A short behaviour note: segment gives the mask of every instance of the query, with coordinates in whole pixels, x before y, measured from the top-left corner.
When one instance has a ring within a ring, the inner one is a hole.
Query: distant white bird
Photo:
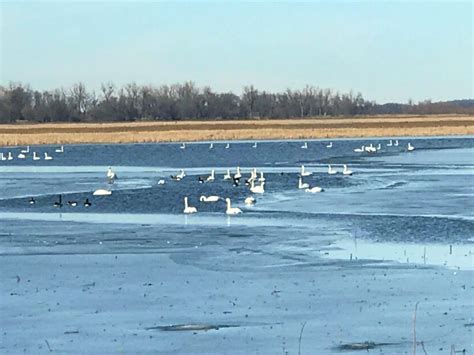
[[[165,184],[165,180],[163,179],[161,179],[158,181],[158,185],[164,185]]]
[[[186,143],[185,145],[184,141],[180,147],[180,149],[186,149]]]
[[[27,156],[23,153],[19,153],[21,154],[18,154],[18,158],[21,159],[25,159],[26,157]]]
[[[96,196],[110,196],[112,193],[112,191],[107,189],[96,189],[98,190],[94,191],[93,195]]]
[[[390,147],[394,145],[393,144],[392,138],[389,143],[386,145]]]
[[[209,149],[213,149],[214,145],[213,147],[213,143],[210,143]]]
[[[53,160],[53,157],[48,155],[46,151],[44,154],[44,160]]]
[[[374,147],[372,143],[370,145],[365,147],[365,151],[371,153],[372,153],[376,152],[376,148]]]
[[[206,182],[213,182],[215,179],[215,170],[213,170],[215,169],[211,170],[211,172],[210,176],[207,177]]]
[[[63,153],[64,151],[64,146],[60,146],[62,147],[56,149],[55,152],[59,153]]]
[[[305,192],[310,193],[318,193],[323,191],[324,190],[320,187],[316,186],[315,187],[307,188],[306,187]]]
[[[264,188],[265,182],[260,182],[262,183],[258,186],[255,186],[255,184],[253,180],[251,183],[250,191],[254,193],[263,194],[264,192]]]
[[[308,149],[308,145],[306,141],[301,147],[301,149]]]
[[[343,166],[343,175],[352,175],[352,171],[348,169],[347,165],[345,163]]]
[[[381,150],[381,144],[379,143],[376,148],[377,151]]]
[[[307,183],[303,183],[302,177],[299,177],[298,185],[298,189],[305,189],[309,188],[309,184]]]
[[[225,180],[231,180],[232,178],[232,177],[230,173],[230,169],[227,169],[227,171],[223,178]]]
[[[257,148],[257,142],[254,142],[253,146],[251,147],[253,148]]]
[[[250,197],[247,197],[244,201],[246,205],[251,205],[255,204],[256,200],[253,196],[248,196]]]
[[[325,146],[328,148],[332,148],[333,144],[331,141],[328,145]]]
[[[180,173],[179,173],[175,176],[180,179],[180,180],[184,178],[186,175],[183,169],[180,169]]]
[[[4,155],[4,153],[0,153],[0,160],[2,161],[6,161],[7,159]]]
[[[220,197],[218,196],[207,196],[207,197],[203,195],[201,196],[200,197],[200,201],[203,202],[216,202],[220,200]]]
[[[26,154],[30,152],[30,146],[27,146],[26,149],[21,150],[21,153],[25,153]]]
[[[354,152],[360,152],[358,153],[363,152],[365,151],[365,147],[363,144],[360,148],[356,148],[355,147]]]
[[[227,207],[226,210],[226,214],[229,215],[234,215],[242,213],[242,210],[238,208],[234,207],[231,207],[231,202],[230,198],[226,198]]]
[[[411,145],[411,144],[409,141],[407,148],[408,151],[412,151],[415,150],[415,147]]]
[[[188,205],[188,197],[184,197],[184,205],[185,207],[183,212],[186,214],[188,214],[197,213],[197,209]]]
[[[399,141],[397,140],[395,140],[394,146],[398,146],[399,145]]]
[[[11,152],[8,152],[7,160],[10,160],[8,161],[13,160],[13,156]]]
[[[32,159],[36,161],[36,160],[40,160],[41,159],[40,156],[38,156],[36,152],[33,152],[33,158]]]
[[[257,179],[257,169],[255,168],[251,171],[250,176],[248,180],[249,182],[254,181]]]
[[[303,164],[301,167],[300,176],[302,176],[303,177],[312,175],[312,173],[310,172],[305,171],[305,167]]]
[[[117,177],[116,173],[110,168],[112,167],[109,167],[107,171],[106,176],[109,181],[109,182],[113,183],[113,182]]]
[[[263,171],[261,171],[260,174],[260,178],[258,178],[259,183],[260,182],[263,182],[267,180],[265,179]]]
[[[230,148],[230,144],[228,142],[225,147],[225,149],[229,149]]]
[[[240,167],[238,166],[236,170],[236,174],[234,174],[234,179],[240,179],[242,176],[240,171]]]
[[[331,165],[328,165],[328,173],[329,175],[333,175],[337,174],[337,170],[332,168]]]

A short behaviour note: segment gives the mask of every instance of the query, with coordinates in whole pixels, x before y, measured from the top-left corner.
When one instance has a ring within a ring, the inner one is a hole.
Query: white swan
[[[347,165],[345,163],[343,166],[343,175],[352,175],[352,171],[348,169]]]
[[[301,149],[308,149],[308,145],[306,141],[301,147]]]
[[[30,152],[30,146],[27,146],[27,148],[22,150],[21,149],[21,153],[25,153],[25,154]]]
[[[355,152],[363,152],[365,151],[365,147],[364,145],[359,148],[355,148],[354,151]]]
[[[390,147],[394,145],[393,144],[392,138],[389,143],[386,145]]]
[[[203,195],[201,196],[200,197],[200,201],[203,202],[216,202],[220,200],[220,197],[218,196],[207,196],[207,197]]]
[[[226,210],[226,214],[229,215],[235,215],[243,212],[242,211],[242,210],[238,208],[234,207],[231,207],[231,202],[230,198],[226,198],[227,207]]]
[[[395,140],[394,146],[398,146],[399,144],[398,140]]]
[[[186,149],[186,143],[185,145],[184,141],[180,147],[180,149]]]
[[[37,154],[36,152],[33,152],[33,160],[40,160],[41,159]]]
[[[301,167],[300,176],[302,176],[303,177],[312,175],[312,173],[310,172],[305,171],[305,167],[303,164]]]
[[[46,151],[44,154],[44,160],[53,160],[53,157],[48,155]]]
[[[411,144],[409,141],[407,148],[408,151],[412,151],[415,150],[415,147],[411,145]]]
[[[107,177],[109,181],[112,181],[117,178],[117,175],[113,171],[110,166],[107,171],[106,176]]]
[[[255,184],[253,180],[251,183],[250,191],[254,193],[263,194],[264,192],[264,188],[265,182],[260,182],[262,183],[258,186],[255,186]]]
[[[229,149],[230,148],[230,144],[228,142],[225,147],[225,149]]]
[[[64,151],[64,146],[60,146],[62,147],[56,149],[55,152],[59,153],[63,153]]]
[[[255,204],[256,200],[253,196],[250,196],[248,197],[244,200],[245,204],[249,206]]]
[[[188,214],[197,213],[197,209],[188,205],[188,197],[184,197],[184,203],[185,207],[183,212],[186,214]]]
[[[2,161],[6,161],[7,159],[4,155],[4,153],[0,153],[0,160]]]
[[[92,193],[94,194],[92,195],[97,196],[108,196],[112,194],[112,192],[111,190],[103,189],[98,189]]]
[[[333,144],[331,141],[328,145],[325,146],[328,148],[332,148]]]
[[[13,160],[13,157],[11,152],[8,152],[7,160],[10,160],[8,161]]]
[[[257,169],[255,168],[251,171],[250,176],[248,180],[249,182],[254,181],[257,179]]]
[[[213,147],[213,143],[210,143],[209,149],[213,149],[214,145]]]
[[[164,185],[165,184],[165,180],[163,179],[161,179],[158,181],[158,185]]]
[[[306,187],[305,192],[310,193],[318,193],[323,191],[324,190],[320,187],[316,186],[315,187],[307,188]]]
[[[19,153],[21,154],[18,154],[18,158],[21,159],[25,159],[26,157],[27,156],[23,153]]]
[[[223,179],[226,180],[231,180],[232,178],[230,173],[230,169],[227,169],[227,173],[225,174]]]
[[[251,147],[253,148],[257,148],[257,142],[254,142],[253,146]]]
[[[180,169],[180,174],[179,172],[176,176],[179,180],[183,179],[186,175],[183,169]]]
[[[377,151],[381,150],[381,145],[380,142],[376,148]]]
[[[374,147],[372,143],[370,145],[365,147],[365,151],[371,153],[372,153],[376,152],[376,148]]]
[[[215,179],[215,170],[213,170],[215,169],[211,170],[211,175],[207,177],[206,182],[213,182]]]
[[[332,168],[330,164],[328,166],[328,173],[329,175],[333,175],[337,174],[337,170]]]
[[[261,170],[260,177],[259,179],[258,177],[258,181],[261,182],[265,182],[266,180],[264,176],[263,170],[262,172]]]
[[[307,183],[303,183],[302,178],[303,177],[299,177],[298,185],[298,189],[305,189],[309,188],[309,184]]]
[[[234,174],[234,179],[240,179],[242,176],[240,171],[240,167],[238,166],[236,170],[236,174]]]

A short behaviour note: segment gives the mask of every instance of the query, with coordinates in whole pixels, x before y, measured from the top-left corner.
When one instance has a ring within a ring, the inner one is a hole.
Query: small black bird
[[[90,207],[91,205],[91,203],[87,197],[86,200],[84,203],[84,207]]]

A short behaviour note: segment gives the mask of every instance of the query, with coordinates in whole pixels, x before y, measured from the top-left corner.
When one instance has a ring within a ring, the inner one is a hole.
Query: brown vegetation
[[[403,136],[469,135],[474,133],[474,116],[452,115],[450,116],[382,116],[362,117],[289,120],[201,121],[173,122],[94,123],[4,125],[0,126],[0,145],[55,144],[82,143],[124,143],[223,140],[254,139],[300,139],[350,137]]]

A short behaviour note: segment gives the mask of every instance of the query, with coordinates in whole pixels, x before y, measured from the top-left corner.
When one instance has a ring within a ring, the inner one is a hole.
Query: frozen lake
[[[0,147],[4,157],[10,152],[13,160],[0,161],[0,202],[1,334],[0,352],[10,354],[22,353],[139,354],[171,353],[188,354],[295,354],[360,353],[344,348],[344,344],[368,342],[376,354],[413,354],[413,311],[418,301],[417,332],[418,353],[447,354],[453,348],[471,352],[473,323],[474,155],[473,138],[399,138],[399,146],[388,146],[389,139],[333,140],[332,149],[325,140],[307,141],[309,149],[302,149],[303,141],[261,141],[255,149],[252,142],[213,143],[192,143],[181,149],[179,144],[87,145],[64,146],[64,153],[55,153],[56,147],[31,147],[25,159],[18,159],[22,147]],[[254,167],[265,174],[265,192],[252,207],[243,202],[251,194],[244,182]],[[227,197],[244,212],[236,217],[225,215],[226,202],[200,203],[200,195]],[[311,173],[303,182],[324,188],[324,192],[313,194],[297,188],[301,164]],[[244,177],[238,187],[222,178],[228,168],[234,173],[238,165]],[[196,215],[183,215],[183,197],[199,210]],[[190,330],[166,331],[160,326],[198,324]],[[356,153],[353,149],[372,144],[381,148],[375,153]],[[105,174],[110,165],[119,177],[113,185],[108,184]],[[208,176],[213,168],[216,172],[215,182],[199,183],[198,176]],[[31,160],[32,151],[53,156],[53,160]],[[111,196],[92,196],[93,190],[110,187]],[[169,178],[185,168],[187,176],[178,182]],[[348,164],[354,175],[342,176],[342,164]],[[340,173],[328,175],[328,163]],[[65,205],[54,207],[60,194]],[[407,152],[408,141],[417,149]],[[82,205],[87,198],[92,206]]]

